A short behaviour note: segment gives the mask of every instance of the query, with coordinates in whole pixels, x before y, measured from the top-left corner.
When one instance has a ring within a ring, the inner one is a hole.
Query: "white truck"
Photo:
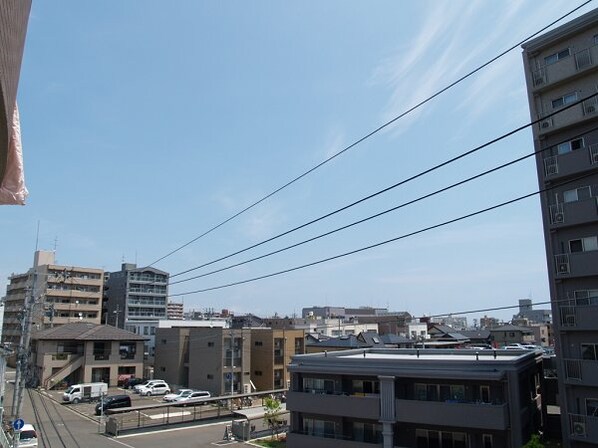
[[[76,384],[69,387],[63,394],[63,402],[72,403],[78,403],[84,401],[90,401],[99,400],[101,396],[106,394],[108,390],[108,384],[101,382],[96,383],[90,383]]]

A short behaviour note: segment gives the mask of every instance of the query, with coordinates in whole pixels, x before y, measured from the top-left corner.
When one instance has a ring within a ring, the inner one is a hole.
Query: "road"
[[[212,448],[216,446],[245,447],[250,445],[242,442],[232,442],[224,441],[223,437],[227,422],[205,424],[201,426],[168,429],[139,434],[131,434],[113,438],[100,434],[97,420],[87,417],[76,412],[67,405],[60,404],[44,394],[40,394],[37,390],[30,390],[24,394],[22,416],[26,423],[32,423],[38,431],[39,448],[162,448],[166,446],[175,446],[179,448]],[[14,371],[7,371],[6,378],[5,408],[8,414],[11,410],[14,375]]]

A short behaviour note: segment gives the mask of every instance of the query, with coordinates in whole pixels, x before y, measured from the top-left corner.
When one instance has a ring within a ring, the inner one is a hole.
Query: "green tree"
[[[264,421],[268,426],[272,432],[272,440],[277,435],[283,425],[283,422],[280,416],[281,416],[282,412],[281,405],[281,401],[273,397],[266,397],[264,403]]]
[[[544,445],[541,443],[539,435],[533,434],[527,444],[522,447],[523,448],[544,448]]]

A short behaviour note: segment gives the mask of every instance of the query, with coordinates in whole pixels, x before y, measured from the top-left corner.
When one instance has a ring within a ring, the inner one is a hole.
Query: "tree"
[[[280,417],[282,413],[281,405],[281,401],[271,396],[265,398],[264,407],[265,414],[264,415],[264,421],[268,426],[272,432],[272,440],[277,435],[283,425],[283,421]]]
[[[541,443],[539,435],[533,434],[527,444],[522,447],[523,448],[544,448],[544,445]]]

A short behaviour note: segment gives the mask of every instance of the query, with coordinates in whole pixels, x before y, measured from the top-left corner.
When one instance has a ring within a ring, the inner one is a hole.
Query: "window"
[[[569,93],[561,97],[554,100],[552,100],[552,105],[553,109],[555,109],[573,103],[578,100],[577,93],[578,92],[572,92],[574,93]]]
[[[160,369],[162,372],[166,372],[166,368],[165,367],[161,367]]]
[[[589,186],[584,186],[576,189],[568,190],[563,192],[563,198],[564,202],[573,202],[587,199],[591,198],[591,190]]]
[[[360,442],[373,443],[382,443],[382,425],[377,423],[361,422],[353,422],[353,440]]]
[[[583,138],[579,138],[570,141],[561,143],[557,145],[557,153],[560,155],[564,154],[580,149],[584,147],[584,142]]]
[[[571,49],[567,48],[565,49],[560,51],[553,54],[549,55],[544,58],[545,64],[545,65],[549,65],[558,62],[558,61],[567,57],[570,56],[570,50]]]
[[[149,333],[149,327],[145,326],[143,328],[143,333],[144,335],[148,335]]]
[[[214,347],[214,342],[208,342],[207,345],[209,347]]]
[[[493,448],[493,436],[488,434],[483,434],[482,439],[483,443],[482,444],[483,448]]]
[[[214,376],[211,374],[207,374],[207,379],[209,380],[213,380]]]
[[[590,398],[586,399],[586,412],[588,416],[597,417],[598,417],[598,399],[593,398]]]
[[[596,36],[595,34],[593,38],[594,44],[598,44],[598,34]]]
[[[255,341],[254,344],[256,347],[259,346],[263,346],[263,342],[261,341]]]
[[[579,239],[574,240],[570,240],[569,243],[570,252],[573,253],[592,251],[598,250],[598,237],[594,236],[590,236],[592,237],[587,237]]]
[[[490,390],[489,386],[480,386],[480,401],[484,403],[489,403],[490,401]]]
[[[416,429],[416,448],[467,448],[467,437],[465,433],[440,431],[421,429]]]
[[[380,392],[379,381],[375,380],[353,380],[352,383],[353,393],[358,394],[379,394]]]
[[[581,349],[582,359],[586,360],[590,360],[594,361],[598,360],[598,353],[597,348],[598,350],[597,344],[593,344],[589,343],[587,344],[581,344]]]
[[[167,340],[165,339],[163,339],[161,340],[162,344],[167,344]]]
[[[593,305],[598,304],[598,290],[579,290],[574,291],[575,305]]]
[[[263,372],[259,370],[255,370],[257,371],[254,371],[254,374],[257,376],[262,376]]]

